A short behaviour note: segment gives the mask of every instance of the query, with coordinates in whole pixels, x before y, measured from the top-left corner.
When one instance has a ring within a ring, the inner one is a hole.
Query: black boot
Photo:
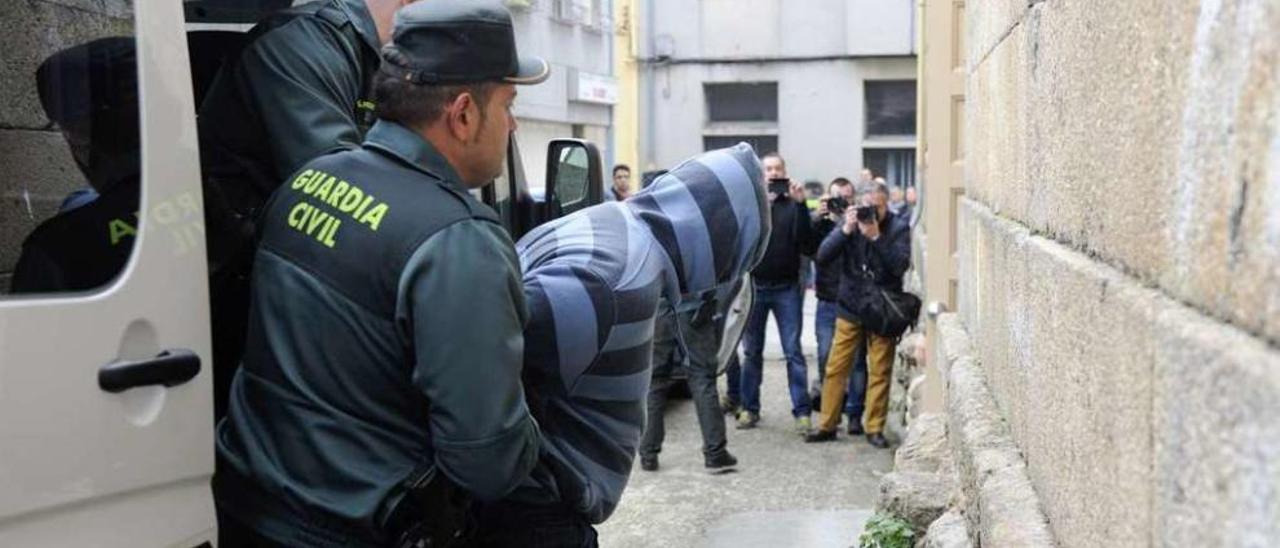
[[[867,440],[869,444],[880,449],[884,449],[889,447],[889,443],[881,433],[871,433],[867,435]]]
[[[659,464],[657,455],[653,455],[649,456],[641,456],[641,470],[652,472],[658,470]]]
[[[804,443],[813,443],[833,441],[836,439],[836,432],[833,430],[829,431],[825,430],[816,430],[806,435],[804,439]]]
[[[858,436],[864,433],[860,418],[852,416],[848,416],[848,422],[847,433],[851,436]]]
[[[735,467],[739,461],[733,455],[726,450],[714,456],[704,458],[704,464],[705,468],[715,471]]]

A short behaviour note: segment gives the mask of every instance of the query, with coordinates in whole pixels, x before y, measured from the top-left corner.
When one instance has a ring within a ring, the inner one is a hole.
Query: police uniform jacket
[[[215,490],[220,509],[266,536],[288,545],[375,543],[390,511],[403,496],[400,483],[423,463],[433,463],[458,485],[480,499],[495,499],[511,491],[528,473],[537,458],[538,429],[527,410],[520,379],[526,312],[517,259],[511,242],[491,209],[470,196],[445,158],[417,134],[392,122],[378,121],[361,148],[323,156],[306,164],[273,195],[261,219],[264,232],[255,260],[249,330],[243,364],[232,385],[228,416],[217,430],[217,451],[223,464]]]
[[[370,83],[380,63],[378,55],[380,44],[375,24],[363,0],[319,0],[273,14],[252,29],[247,46],[218,75],[199,109],[203,170],[217,194],[212,196],[239,211],[261,205],[281,181],[305,162],[336,147],[357,148],[373,119]]]

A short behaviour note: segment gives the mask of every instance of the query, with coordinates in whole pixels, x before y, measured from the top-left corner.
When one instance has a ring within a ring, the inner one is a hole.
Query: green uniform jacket
[[[480,499],[495,499],[511,491],[535,465],[540,433],[527,408],[520,379],[524,347],[523,328],[527,315],[514,247],[492,210],[463,189],[450,165],[431,145],[404,127],[382,120],[374,126],[362,148],[323,156],[303,166],[269,201],[262,220],[264,235],[255,259],[251,313],[244,361],[232,384],[228,416],[218,427],[217,450],[223,464],[215,491],[220,511],[287,545],[312,545],[317,540],[359,544],[379,543],[382,526],[402,496],[401,482],[421,465],[434,462],[452,481]]]
[[[199,107],[199,127],[213,327],[215,413],[222,417],[235,365],[242,357],[248,305],[247,285],[261,210],[274,189],[305,162],[332,150],[358,148],[372,119],[373,104],[368,88],[379,65],[377,28],[362,0],[320,0],[273,13],[253,28],[242,50],[225,52],[234,55],[222,66]]]
[[[261,205],[281,181],[305,162],[335,148],[357,148],[372,121],[373,105],[369,83],[379,65],[377,28],[362,0],[320,0],[274,14],[255,26],[238,58],[222,69],[199,108],[203,173],[229,207],[243,214]]]

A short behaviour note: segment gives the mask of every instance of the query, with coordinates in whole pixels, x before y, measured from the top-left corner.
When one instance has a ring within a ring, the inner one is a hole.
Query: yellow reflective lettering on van
[[[131,236],[136,236],[136,228],[123,219],[114,219],[109,222],[108,229],[109,227],[110,241],[111,245],[117,245],[123,238]]]

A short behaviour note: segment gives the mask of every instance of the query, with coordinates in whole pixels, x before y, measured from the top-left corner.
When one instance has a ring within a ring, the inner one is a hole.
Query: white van
[[[216,543],[215,511],[209,484],[214,468],[211,340],[196,102],[217,69],[216,55],[190,54],[246,29],[268,10],[289,5],[289,0],[43,0],[0,4],[6,30],[0,32],[0,224],[0,547],[198,547]],[[530,197],[514,138],[505,176],[481,191],[483,200],[496,209],[515,239],[539,223],[600,202],[603,188],[599,151],[585,140],[553,140],[548,147],[544,199]],[[748,306],[738,305],[725,352],[734,347]]]
[[[7,2],[0,6],[5,24],[0,119],[0,293],[0,351],[0,547],[207,547],[215,541],[215,511],[208,483],[214,468],[209,312],[195,98],[217,69],[202,61],[192,68],[187,42],[206,44],[219,33],[241,32],[266,8],[250,1],[209,3],[238,9],[220,11],[198,3],[169,0],[57,0],[46,2]],[[506,177],[482,192],[516,237],[542,221],[601,201],[600,153],[584,140],[553,141],[548,157],[555,159],[546,203],[534,202],[528,195],[513,141]],[[130,183],[104,182],[112,168],[85,167],[129,162],[86,160],[86,145],[134,161]],[[97,208],[130,192],[137,215],[101,215]],[[135,102],[138,115],[124,121],[99,115],[120,108],[121,96]],[[137,86],[100,72],[120,61]],[[120,146],[131,134],[136,146]]]

